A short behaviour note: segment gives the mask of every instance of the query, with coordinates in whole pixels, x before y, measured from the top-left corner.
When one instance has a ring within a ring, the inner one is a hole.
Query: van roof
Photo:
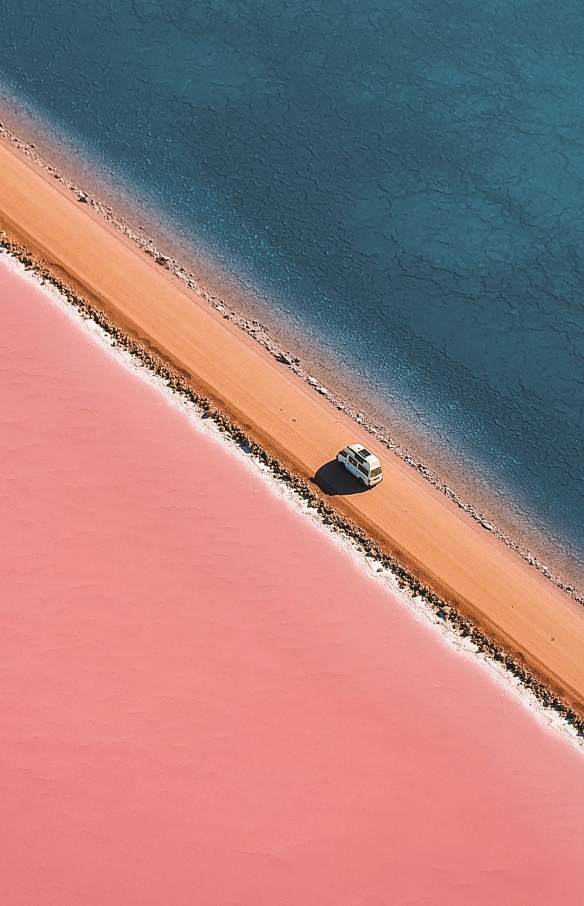
[[[361,444],[356,443],[348,446],[348,450],[349,449],[371,464],[375,463],[379,463],[378,457],[371,453]]]

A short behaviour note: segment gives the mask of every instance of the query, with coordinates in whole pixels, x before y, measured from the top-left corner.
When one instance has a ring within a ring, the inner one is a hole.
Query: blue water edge
[[[278,311],[436,437],[436,442],[462,456],[577,555],[584,541],[583,387],[584,279],[584,8],[579,0],[558,0],[552,6],[530,0],[349,0],[108,0],[4,0],[0,33],[0,78],[5,86],[157,203],[183,235],[202,242],[263,289]]]

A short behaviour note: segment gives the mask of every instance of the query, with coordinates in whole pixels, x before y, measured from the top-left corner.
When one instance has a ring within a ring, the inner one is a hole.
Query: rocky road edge
[[[198,408],[204,417],[211,418],[220,432],[224,433],[267,467],[275,479],[281,481],[317,512],[323,524],[333,531],[340,532],[352,541],[360,552],[374,558],[382,568],[393,574],[400,588],[423,600],[427,607],[459,636],[473,643],[477,652],[499,664],[527,690],[532,693],[544,708],[554,712],[577,732],[578,737],[584,737],[584,718],[529,669],[503,647],[490,639],[475,622],[459,612],[454,605],[445,601],[370,538],[365,531],[329,504],[313,485],[291,471],[250,437],[238,424],[228,417],[206,397],[196,391],[181,374],[158,356],[119,328],[106,314],[75,291],[49,269],[46,263],[37,259],[23,246],[10,239],[4,231],[0,230],[0,247],[17,259],[44,282],[52,284],[83,318],[94,321],[111,339],[112,343],[132,355],[139,363],[165,382],[171,390]]]

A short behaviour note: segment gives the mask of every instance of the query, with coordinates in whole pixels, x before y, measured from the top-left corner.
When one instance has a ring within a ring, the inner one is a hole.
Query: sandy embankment
[[[310,478],[358,433],[354,424],[210,308],[198,303],[196,296],[123,237],[71,193],[2,140],[0,144],[0,227],[27,247],[82,294],[103,309],[123,329],[160,353],[255,439],[304,478]],[[387,550],[434,590],[476,621],[490,637],[520,658],[578,711],[584,714],[584,614],[579,606],[453,505],[401,461],[367,438],[367,444],[382,458],[386,481],[372,493],[331,496],[330,502],[367,531]]]

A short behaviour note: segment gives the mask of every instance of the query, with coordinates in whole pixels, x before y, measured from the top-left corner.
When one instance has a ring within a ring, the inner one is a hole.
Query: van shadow
[[[314,475],[313,481],[319,488],[324,493],[330,496],[347,496],[362,493],[367,490],[363,483],[354,476],[342,465],[335,459],[321,466]]]

